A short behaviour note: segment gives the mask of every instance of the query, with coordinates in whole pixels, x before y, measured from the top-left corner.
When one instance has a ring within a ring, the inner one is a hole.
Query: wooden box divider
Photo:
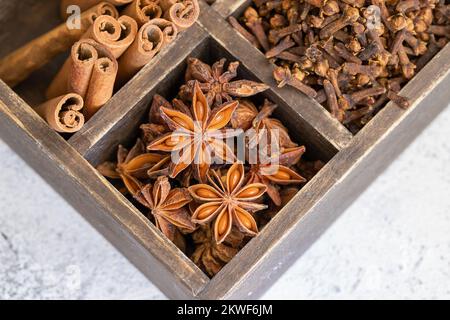
[[[450,98],[450,44],[445,48],[402,89],[401,94],[410,99],[412,106],[405,111],[390,103],[382,110],[355,137],[319,104],[291,88],[278,89],[272,78],[272,67],[261,53],[231,28],[225,18],[231,15],[239,15],[251,1],[247,0],[219,0],[211,7],[200,1],[202,12],[199,22],[180,36],[171,47],[163,51],[112,98],[103,109],[90,120],[83,129],[67,141],[48,126],[19,95],[32,102],[41,95],[45,84],[36,74],[13,91],[0,80],[0,135],[21,157],[41,175],[77,210],[145,275],[170,298],[235,299],[257,298],[311,245],[342,212],[447,104]],[[306,145],[309,157],[327,162],[326,166],[301,189],[298,193],[242,251],[213,278],[209,279],[193,262],[165,237],[137,208],[96,171],[95,166],[114,156],[118,144],[130,145],[138,133],[139,125],[146,120],[151,99],[156,92],[168,98],[174,97],[184,77],[186,59],[190,55],[211,63],[222,57],[242,62],[237,76],[267,83],[272,87],[257,99],[268,98],[279,105],[275,115],[288,127],[295,141]],[[44,32],[56,23],[58,0],[48,0],[48,6],[32,0],[14,4],[0,0],[0,8],[5,10],[8,22],[23,5],[32,5],[49,17],[36,29],[30,29],[34,35]],[[46,80],[56,71],[61,57],[44,72]],[[0,39],[11,39],[13,49],[22,43],[0,33]],[[26,32],[21,32],[21,40],[26,41],[32,36]],[[0,57],[9,51],[0,48]],[[33,28],[32,20],[25,28]]]

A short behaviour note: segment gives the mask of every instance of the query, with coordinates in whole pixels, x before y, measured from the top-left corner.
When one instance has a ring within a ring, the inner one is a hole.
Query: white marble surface
[[[362,299],[401,298],[450,299],[450,291],[450,107],[439,117],[342,216],[324,235],[263,297],[269,299]],[[91,227],[34,172],[29,169],[0,139],[0,299],[54,299],[59,298],[82,299],[161,299],[165,296],[146,279]]]

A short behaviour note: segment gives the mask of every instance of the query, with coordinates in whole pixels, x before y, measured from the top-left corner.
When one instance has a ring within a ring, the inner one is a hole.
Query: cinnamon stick
[[[139,26],[141,26],[153,19],[158,18],[162,18],[163,12],[161,8],[157,2],[153,0],[135,0],[131,3],[124,9],[123,14],[131,17],[136,20]]]
[[[88,121],[112,96],[115,82],[118,70],[118,65],[116,60],[112,60],[106,56],[97,60],[94,65],[85,102],[84,115]]]
[[[75,42],[79,40],[82,36],[89,28],[97,17],[103,14],[109,14],[118,17],[118,12],[112,4],[103,2],[83,13],[80,20],[81,24],[79,29],[69,29],[66,23],[60,25],[52,30],[28,43],[22,47],[16,50],[1,60],[0,61],[0,78],[11,87],[15,86],[19,83],[27,78],[31,73],[40,68],[49,62],[57,55],[68,50]]]
[[[107,15],[103,15],[98,17],[90,28],[83,36],[84,39],[90,38],[107,47],[113,54],[116,59],[120,57],[128,48],[133,42],[138,31],[138,26],[136,22],[133,18],[126,16],[122,16],[117,19]]]
[[[119,60],[118,85],[123,84],[131,78],[144,66],[160,51],[164,42],[164,35],[160,28],[150,22],[142,26],[139,31],[134,42],[121,57]]]
[[[104,46],[91,39],[83,39],[72,46],[71,54],[51,83],[46,93],[47,98],[50,99],[69,92],[77,93],[85,99],[89,87],[95,63],[99,58],[107,57],[112,61],[116,61],[112,53]]]
[[[85,122],[85,119],[83,115],[80,111],[84,106],[82,97],[74,93],[70,93],[53,99],[46,102],[34,109],[49,125],[52,128],[56,131],[62,133],[74,133],[80,130],[83,126]]]
[[[158,18],[150,20],[150,23],[155,25],[159,27],[162,31],[164,35],[164,42],[163,46],[167,45],[175,40],[178,34],[178,30],[175,24],[172,22],[168,20],[160,18]]]
[[[160,5],[164,13],[164,18],[168,20],[173,22],[177,27],[180,32],[190,27],[198,20],[200,13],[200,8],[197,0],[186,0],[182,2],[178,2],[177,0],[160,0]]]
[[[60,5],[61,11],[61,16],[64,20],[66,19],[68,15],[67,10],[69,6],[74,5],[78,6],[81,10],[82,12],[98,4],[105,0],[62,0]],[[118,6],[124,5],[129,3],[134,0],[106,0],[113,5]]]

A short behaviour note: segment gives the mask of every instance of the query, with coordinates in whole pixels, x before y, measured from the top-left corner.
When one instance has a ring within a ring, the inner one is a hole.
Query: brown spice
[[[284,1],[253,1],[252,5],[246,9],[242,17],[231,24],[242,34],[251,33],[245,37],[257,39],[267,58],[276,65],[273,75],[281,87],[288,85],[313,98],[326,107],[332,115],[354,132],[362,128],[383,106],[378,103],[391,101],[405,109],[409,104],[408,99],[399,95],[400,89],[393,91],[388,88],[381,89],[389,79],[400,77],[405,80],[402,85],[412,78],[450,38],[450,23],[448,6],[442,1],[433,0],[423,3],[417,0],[405,0],[395,1],[373,0],[370,4],[363,0],[305,0],[297,1],[288,0]],[[372,106],[377,101],[377,108]],[[242,23],[239,27],[237,21]]]
[[[170,182],[166,176],[162,176],[157,179],[153,186],[149,184],[141,188],[140,192],[135,195],[135,199],[150,210],[151,215],[154,217],[158,230],[159,229],[182,250],[185,251],[185,244],[184,239],[179,232],[188,233],[192,233],[196,228],[195,224],[191,221],[190,215],[186,206],[192,201],[188,191],[182,188],[171,189]]]
[[[139,138],[133,148],[129,151],[121,145],[118,147],[117,156],[117,162],[105,162],[96,168],[103,175],[111,179],[121,179],[126,187],[124,191],[130,193],[133,197],[140,191],[143,186],[142,180],[149,179],[149,173],[156,176],[164,174],[166,172],[164,168],[166,167],[170,159],[170,157],[158,154],[150,153],[145,153],[145,146]]]
[[[232,101],[234,97],[249,97],[255,95],[268,89],[267,85],[248,80],[232,80],[237,77],[237,70],[239,66],[239,62],[231,62],[225,72],[226,59],[222,59],[216,62],[211,67],[195,57],[188,59],[188,68],[186,74],[187,85],[182,86],[179,94],[184,100],[191,101],[194,93],[195,81],[197,81],[202,91],[206,96],[209,106],[216,107],[226,102]]]
[[[197,179],[202,182],[206,182],[206,178],[211,162],[210,155],[208,150],[213,150],[215,155],[221,158],[225,163],[229,163],[235,160],[234,152],[222,140],[233,136],[226,132],[218,136],[210,136],[207,134],[216,132],[226,126],[230,121],[233,113],[240,103],[238,101],[234,101],[223,104],[212,111],[208,102],[200,87],[199,83],[195,80],[194,85],[192,108],[193,116],[171,109],[161,107],[161,116],[169,127],[173,132],[165,135],[157,139],[146,148],[151,151],[174,152],[181,151],[179,162],[171,162],[169,169],[169,177],[174,178],[192,164],[194,169],[194,173]],[[201,133],[201,139],[196,137]],[[192,163],[197,159],[197,163]]]
[[[230,102],[211,108],[199,82],[194,78],[223,66],[221,60],[212,67],[201,62],[189,67],[186,73],[186,80],[194,83],[192,97],[181,94],[170,102],[159,95],[155,95],[149,107],[148,122],[140,125],[141,137],[130,151],[119,145],[117,162],[107,162],[98,167],[99,171],[109,178],[122,181],[126,187],[131,199],[166,236],[191,257],[194,262],[206,273],[212,277],[237,254],[249,238],[256,235],[261,227],[271,219],[296,193],[307,180],[297,172],[297,167],[306,148],[293,142],[286,127],[272,115],[277,105],[266,99],[261,107],[257,108],[253,101],[246,99],[234,100],[230,94]],[[280,151],[268,150],[269,160],[276,160],[280,165],[275,167],[260,157],[254,165],[249,158],[244,158],[242,163],[237,160],[237,149],[227,149],[223,139],[237,134],[231,128],[246,129],[245,152],[255,148],[264,148],[262,136],[278,132]],[[198,163],[189,158],[182,164],[172,163],[171,157],[178,148],[186,147],[195,150],[194,157],[205,160]],[[210,163],[207,158],[206,147],[212,149],[215,156],[222,157],[225,163]],[[203,134],[195,136],[195,132]],[[311,174],[312,170],[305,173]]]
[[[256,203],[255,200],[259,199],[266,191],[267,187],[263,184],[259,183],[253,183],[244,185],[245,179],[245,172],[244,167],[241,163],[237,163],[231,166],[223,180],[221,174],[215,171],[210,171],[208,178],[209,184],[200,184],[189,187],[189,192],[196,201],[205,203],[197,208],[192,217],[193,221],[201,225],[206,224],[214,220],[214,238],[217,243],[222,243],[229,235],[234,224],[242,233],[251,236],[255,236],[258,232],[257,224],[251,213],[265,209],[266,205]]]

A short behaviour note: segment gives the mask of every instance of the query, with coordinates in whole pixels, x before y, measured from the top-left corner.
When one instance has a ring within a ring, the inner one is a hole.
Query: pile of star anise
[[[315,99],[331,112],[333,116],[343,123],[353,132],[357,132],[390,100],[403,108],[409,107],[409,101],[398,94],[401,88],[447,43],[450,37],[450,6],[447,0],[254,0],[240,19],[230,18],[230,22],[236,30],[255,46],[261,49],[275,66],[274,75],[280,86],[289,85]]]
[[[235,80],[239,63],[234,61],[226,67],[226,60],[222,59],[210,66],[195,58],[189,58],[186,74],[186,82],[180,89],[176,98],[169,102],[159,95],[154,95],[149,114],[149,122],[140,126],[141,135],[130,151],[119,145],[116,161],[103,163],[97,169],[107,177],[143,211],[168,238],[193,259],[198,266],[211,276],[217,273],[246,243],[252,237],[292,198],[302,185],[324,165],[319,161],[312,162],[301,159],[306,149],[292,141],[287,130],[278,120],[270,117],[276,106],[267,99],[259,109],[247,98],[268,89],[266,85],[247,80]],[[270,164],[262,161],[251,164],[247,161],[239,161],[235,150],[225,143],[226,139],[234,137],[237,128],[253,132],[245,142],[246,151],[260,146],[263,135],[276,131],[280,133],[275,136],[280,147],[271,157],[277,157],[279,164],[274,171],[270,171]],[[178,151],[182,161],[173,161],[172,155]],[[212,156],[221,160],[223,164],[210,160]]]

